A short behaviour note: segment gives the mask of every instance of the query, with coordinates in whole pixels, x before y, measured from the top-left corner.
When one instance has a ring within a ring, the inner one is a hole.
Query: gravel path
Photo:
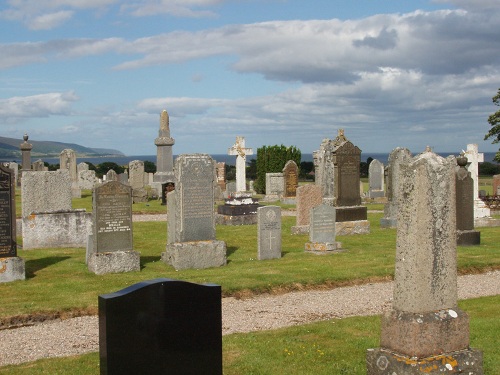
[[[242,300],[230,297],[222,300],[223,334],[273,329],[333,318],[341,318],[359,315],[363,316],[380,314],[384,307],[390,306],[393,282],[387,282],[317,291],[293,292],[281,295],[263,295]],[[28,327],[0,331],[0,366],[22,363],[44,358],[74,355],[98,351],[98,321],[96,316],[88,316],[59,321],[51,321]],[[483,296],[500,295],[500,270],[484,274],[460,276],[458,282],[460,299],[465,299]]]

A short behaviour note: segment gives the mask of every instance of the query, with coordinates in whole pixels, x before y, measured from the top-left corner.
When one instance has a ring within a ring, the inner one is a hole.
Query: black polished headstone
[[[0,165],[0,258],[11,257],[17,257],[16,226],[15,186],[14,172],[9,168]]]
[[[99,296],[99,337],[101,374],[111,375],[142,374],[173,374],[177,375],[200,374],[222,374],[222,329],[221,286],[212,284],[204,285],[162,278],[138,283],[115,293]]]

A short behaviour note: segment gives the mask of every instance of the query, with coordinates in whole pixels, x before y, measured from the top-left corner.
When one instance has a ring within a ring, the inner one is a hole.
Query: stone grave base
[[[308,234],[309,232],[309,225],[301,225],[299,226],[292,226],[291,229],[291,234]]]
[[[457,230],[457,245],[460,246],[468,246],[479,245],[480,243],[480,232],[478,231],[472,230],[468,230],[460,231],[462,230]]]
[[[86,247],[88,233],[91,231],[91,213],[87,213],[84,208],[75,210],[41,213],[34,213],[22,219],[22,223],[23,249],[45,248],[76,247]]]
[[[395,218],[381,218],[380,221],[380,227],[383,228],[396,228],[397,226],[397,219]]]
[[[345,249],[342,249],[342,246],[340,242],[330,243],[311,242],[307,242],[306,244],[305,242],[305,251],[311,253],[318,254],[337,253],[345,251]]]
[[[489,217],[483,217],[481,218],[475,218],[474,221],[474,227],[499,227],[500,225],[500,219],[496,219]]]
[[[161,254],[161,259],[163,262],[172,266],[177,270],[188,269],[202,269],[214,267],[218,267],[226,265],[226,243],[223,241],[213,240],[211,241],[201,241],[179,242],[167,244],[166,251]]]
[[[136,251],[114,251],[110,252],[92,253],[88,258],[88,270],[98,275],[113,273],[119,273],[135,271],[140,271],[140,253]]]
[[[367,220],[367,206],[342,206],[340,207],[336,207],[336,222],[356,221]]]
[[[262,201],[267,202],[271,202],[280,201],[280,197],[277,195],[265,195],[263,199],[262,197]]]
[[[380,347],[411,357],[423,358],[445,353],[450,353],[468,348],[469,344],[469,319],[467,314],[458,308],[424,313],[418,313],[406,312],[393,309],[382,314]]]
[[[285,197],[281,198],[281,203],[291,205],[296,205],[296,197]]]
[[[356,221],[350,221],[336,222],[335,227],[335,233],[339,236],[343,235],[347,235],[370,234],[370,224],[368,220],[360,220]]]
[[[383,190],[370,190],[368,193],[368,197],[373,199],[376,198],[380,198],[385,197],[385,191]]]
[[[216,214],[215,220],[217,225],[230,225],[228,226],[248,225],[257,224],[257,214],[237,215],[228,215]]]
[[[23,258],[17,257],[7,257],[5,258],[0,258],[0,283],[13,281],[20,280],[25,280],[25,262]]]
[[[475,375],[483,375],[482,362],[482,352],[474,349],[469,349],[457,351],[435,356],[419,359],[404,356],[381,348],[375,349],[368,349],[366,358],[367,368],[367,375],[380,375],[393,374],[416,375],[460,374]]]

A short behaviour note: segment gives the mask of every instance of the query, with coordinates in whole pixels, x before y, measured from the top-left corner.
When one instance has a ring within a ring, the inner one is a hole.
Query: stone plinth
[[[324,253],[324,254],[329,253],[341,252],[345,250],[341,248],[341,243],[339,242],[326,243],[322,242],[309,242],[305,243],[305,251],[308,252],[315,253],[319,254]]]
[[[23,231],[22,229],[23,243],[23,249],[62,247],[85,247],[91,230],[91,213],[88,213],[84,210],[76,210],[57,212],[43,213],[34,213],[22,219]],[[42,172],[33,172],[36,173],[44,173]]]
[[[111,252],[103,252],[90,254],[87,261],[89,271],[98,275],[136,271],[140,271],[140,253],[135,251],[115,251]]]
[[[367,375],[385,375],[389,374],[420,375],[462,374],[473,375],[483,375],[482,364],[482,352],[474,349],[468,349],[446,354],[419,359],[405,357],[385,349],[377,348],[379,349],[368,349],[367,354]]]
[[[201,241],[181,242],[171,243],[167,244],[166,251],[161,254],[161,260],[166,263],[172,266],[177,270],[190,269],[202,269],[222,266],[226,265],[226,245],[224,241],[211,240],[213,241]]]
[[[336,207],[336,221],[339,222],[352,221],[367,220],[367,206],[351,206],[349,207]]]
[[[0,283],[9,282],[19,280],[25,280],[25,262],[23,258],[17,257],[8,257],[6,258],[0,258]]]
[[[370,222],[367,220],[357,220],[359,221],[354,221],[336,222],[336,234],[340,236],[344,235],[348,235],[369,234],[370,232]]]
[[[258,208],[262,207],[258,202],[258,200],[253,198],[248,194],[238,194],[239,196],[226,200],[224,205],[218,206],[217,210],[216,223],[220,225],[249,225],[257,223],[257,214]]]
[[[457,230],[457,245],[460,246],[470,246],[479,245],[480,243],[480,232],[475,230]]]

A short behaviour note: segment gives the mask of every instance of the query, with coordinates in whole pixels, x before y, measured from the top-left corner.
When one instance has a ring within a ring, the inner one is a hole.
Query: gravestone
[[[24,171],[21,189],[23,249],[55,247],[85,247],[91,224],[91,214],[82,209],[72,209],[72,201],[71,182],[68,169],[55,171]]]
[[[118,181],[118,174],[112,169],[111,169],[106,173],[105,177],[106,176],[105,180],[108,182],[109,181]]]
[[[462,153],[456,160],[458,167],[455,174],[456,180],[456,215],[457,237],[457,245],[465,246],[476,245],[480,245],[480,232],[475,230],[474,229],[474,182],[470,174],[465,167],[467,164],[467,159]]]
[[[129,183],[132,188],[133,203],[139,203],[147,201],[147,193],[145,188],[144,179],[144,162],[139,160],[136,160],[129,162]]]
[[[175,164],[175,190],[167,194],[167,205],[168,237],[166,250],[161,257],[164,262],[173,266],[176,270],[192,268],[196,269],[222,266],[226,264],[226,242],[216,240],[215,232],[214,187],[215,174],[214,161],[209,155],[204,154],[178,155]]]
[[[140,271],[140,254],[133,250],[132,211],[132,204],[131,187],[116,181],[110,181],[93,189],[93,228],[92,235],[87,244],[87,261],[89,271],[99,275],[103,274],[136,271]]]
[[[14,162],[10,162],[9,164],[8,162],[8,166],[14,173],[13,178],[14,176],[15,186],[19,186],[19,167],[18,163]]]
[[[333,156],[334,147],[333,142],[329,139],[323,139],[319,149],[313,152],[313,161],[315,168],[315,184],[321,187],[323,196],[325,198],[334,199],[335,193],[335,178]]]
[[[23,259],[17,256],[16,221],[15,184],[15,179],[14,172],[9,168],[0,165],[0,272],[0,283],[25,279],[25,263]]]
[[[40,159],[36,160],[38,161],[33,162],[32,166],[32,170],[37,171],[42,171],[47,170],[45,166],[43,161]]]
[[[60,154],[60,170],[68,170],[70,175],[72,196],[74,198],[81,198],[81,190],[78,185],[78,180],[77,165],[76,154],[74,150],[70,149],[63,149]]]
[[[221,192],[226,190],[226,179],[225,166],[225,162],[217,162],[216,169],[217,178],[217,182],[218,186],[221,188]]]
[[[340,251],[341,245],[335,241],[336,211],[335,207],[329,205],[321,204],[311,209],[310,218],[309,241],[305,245],[305,251],[316,253],[336,252]]]
[[[389,154],[388,161],[388,165],[386,169],[386,174],[387,202],[384,207],[384,217],[380,221],[380,226],[384,228],[396,228],[397,224],[398,204],[402,190],[400,176],[401,178],[401,165],[408,162],[412,157],[411,152],[406,148],[397,147]]]
[[[490,210],[480,198],[479,189],[479,163],[484,161],[484,154],[478,152],[478,144],[468,144],[465,154],[468,160],[467,170],[471,173],[471,176],[474,182],[474,218],[476,219],[489,218],[491,214]]]
[[[336,138],[333,142],[332,158],[334,166],[335,194],[336,201],[335,205],[339,207],[360,206],[361,200],[359,191],[360,181],[360,160],[361,150],[346,138],[342,129],[340,129]]]
[[[376,159],[371,161],[369,168],[369,198],[379,198],[385,196],[384,183],[384,164]]]
[[[94,170],[87,170],[83,169],[78,172],[78,185],[80,189],[92,190],[99,182],[99,181]],[[88,164],[84,163],[82,163],[86,165]]]
[[[236,192],[236,182],[232,181],[226,184],[226,198],[233,197]]]
[[[401,193],[398,204],[395,276],[392,309],[383,313],[380,348],[367,350],[367,375],[404,374],[427,374],[460,373],[472,375],[482,374],[482,352],[469,348],[469,322],[467,314],[457,307],[457,269],[456,236],[455,183],[454,161],[437,156],[429,149],[401,166]]]
[[[241,136],[237,136],[235,144],[230,148],[228,150],[228,155],[236,155],[236,192],[246,192],[246,155],[253,155],[253,149],[245,147],[245,138]]]
[[[98,302],[99,310],[99,336],[100,370],[101,375],[126,374],[146,374],[150,375],[169,374],[200,374],[221,375],[223,371],[222,362],[222,317],[221,286],[212,284],[202,285],[170,279],[155,279],[136,284],[117,292],[99,296]]]
[[[304,234],[309,232],[310,216],[311,207],[312,208],[322,204],[322,190],[321,186],[313,184],[306,184],[308,185],[299,186],[297,190],[296,199],[296,225],[291,228],[292,234]]]
[[[299,172],[297,164],[293,160],[289,160],[285,165],[283,169],[284,183],[284,199],[291,198],[296,198],[296,192],[298,185],[298,176]]]
[[[281,208],[278,206],[266,206],[257,208],[257,213],[258,221],[257,219],[258,247],[258,254],[257,258],[260,260],[281,258]]]
[[[284,177],[283,173],[266,173],[266,193],[263,201],[276,201],[280,199],[284,192]]]
[[[172,147],[176,141],[170,136],[169,120],[169,116],[167,111],[164,109],[160,115],[160,123],[159,134],[154,143],[157,147],[157,160],[156,165],[157,169],[153,177],[153,182],[157,182],[161,184],[174,181],[173,162],[173,156]]]
[[[79,173],[83,171],[88,171],[89,169],[89,164],[85,163],[87,162],[82,162],[77,164],[77,173]]]
[[[493,191],[493,195],[498,196],[500,196],[500,174],[498,175],[494,175],[492,181]]]

